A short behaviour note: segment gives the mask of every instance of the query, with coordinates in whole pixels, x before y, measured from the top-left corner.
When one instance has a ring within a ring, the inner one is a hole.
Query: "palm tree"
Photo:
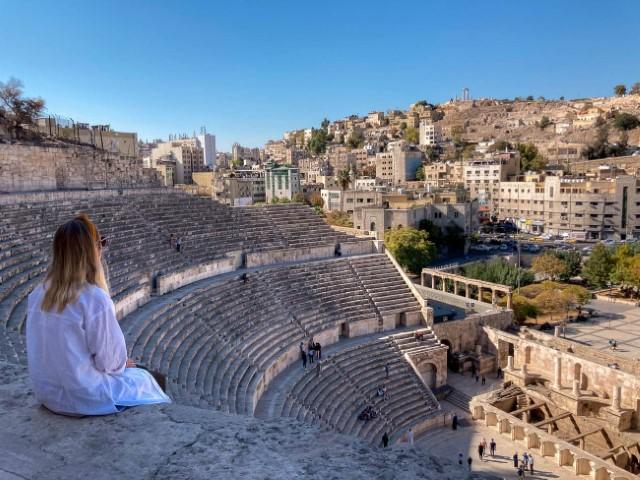
[[[341,211],[345,210],[344,209],[344,194],[345,190],[350,186],[351,180],[350,174],[348,170],[344,169],[339,171],[336,176],[336,180],[339,186],[342,191],[341,198]]]

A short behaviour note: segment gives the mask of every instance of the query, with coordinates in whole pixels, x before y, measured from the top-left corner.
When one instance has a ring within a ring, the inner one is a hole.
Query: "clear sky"
[[[219,148],[227,151],[235,140],[247,146],[258,146],[290,129],[318,126],[323,117],[335,119],[376,109],[405,108],[415,100],[446,101],[468,86],[473,97],[511,97],[525,95],[568,98],[609,95],[614,84],[640,81],[640,0],[561,0],[414,0],[315,1],[243,0],[210,1],[116,0],[60,1],[0,0],[0,18],[2,45],[0,52],[0,82],[12,76],[23,80],[27,94],[44,97],[50,111],[87,123],[110,123],[114,129],[138,132],[141,139],[166,138],[169,133],[191,133],[202,125],[217,135]]]

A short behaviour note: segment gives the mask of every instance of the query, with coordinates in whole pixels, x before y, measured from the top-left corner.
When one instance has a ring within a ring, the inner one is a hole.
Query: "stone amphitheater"
[[[212,201],[146,184],[137,188],[31,191],[10,191],[0,194],[0,450],[0,478],[114,478],[328,478],[464,478],[468,476],[447,460],[437,460],[397,446],[384,450],[378,449],[383,432],[390,434],[392,445],[398,443],[411,427],[418,432],[447,418],[429,386],[406,359],[406,351],[429,351],[443,359],[447,351],[425,322],[425,303],[406,282],[403,273],[377,242],[334,231],[308,207],[298,204],[231,208]],[[69,419],[45,412],[33,399],[26,370],[25,332],[27,295],[45,278],[50,247],[56,227],[79,212],[87,212],[108,239],[105,257],[111,292],[132,359],[164,373],[174,404],[137,408],[112,417]],[[323,345],[321,377],[316,369],[302,370],[298,345],[313,339]],[[357,420],[358,415],[367,404],[375,407],[380,414],[368,423]],[[394,394],[390,400],[377,399],[376,390],[383,382]],[[421,327],[424,339],[417,345],[412,332]],[[171,238],[182,240],[179,253],[171,244]],[[468,478],[489,478],[476,473]]]

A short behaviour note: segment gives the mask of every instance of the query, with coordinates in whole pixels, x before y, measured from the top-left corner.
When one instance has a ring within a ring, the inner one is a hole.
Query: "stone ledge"
[[[37,405],[28,385],[26,371],[23,367],[0,362],[0,478],[12,480],[21,479],[134,479],[290,479],[294,478],[317,479],[340,478],[357,479],[386,478],[456,480],[461,478],[458,468],[448,461],[426,456],[416,450],[396,446],[385,450],[370,447],[356,439],[287,419],[261,420],[251,417],[232,415],[174,404],[133,408],[117,415],[76,419],[54,415]],[[485,474],[474,473],[465,478],[486,479],[496,478]]]

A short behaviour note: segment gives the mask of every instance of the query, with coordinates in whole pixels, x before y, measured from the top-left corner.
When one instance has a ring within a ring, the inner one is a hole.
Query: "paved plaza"
[[[617,343],[616,354],[630,358],[640,359],[640,307],[600,300],[592,300],[588,306],[598,312],[599,315],[584,322],[569,323],[565,328],[564,334],[566,338],[574,340],[590,346],[598,350],[610,350],[609,340],[614,339]]]
[[[461,423],[455,432],[449,427],[432,430],[416,441],[416,447],[422,449],[427,453],[451,460],[457,463],[458,454],[462,453],[464,457],[464,463],[460,467],[460,478],[464,478],[463,473],[468,470],[466,461],[469,456],[473,459],[472,470],[492,474],[499,478],[506,479],[517,479],[517,472],[513,465],[512,455],[517,452],[521,456],[526,450],[523,445],[512,441],[506,435],[499,435],[495,429],[486,427],[479,422],[472,421],[469,414],[446,401],[441,403],[443,408],[457,413]],[[500,387],[500,381],[495,378],[495,374],[486,377],[486,384],[477,383],[468,373],[464,376],[450,371],[448,375],[448,383],[457,389],[471,396],[486,392]],[[535,467],[533,476],[527,471],[526,479],[572,479],[577,478],[567,469],[560,469],[552,460],[544,459],[535,453],[534,458]],[[479,443],[484,439],[489,443],[493,437],[496,441],[497,447],[496,457],[486,456],[482,462],[479,458],[477,448]]]

